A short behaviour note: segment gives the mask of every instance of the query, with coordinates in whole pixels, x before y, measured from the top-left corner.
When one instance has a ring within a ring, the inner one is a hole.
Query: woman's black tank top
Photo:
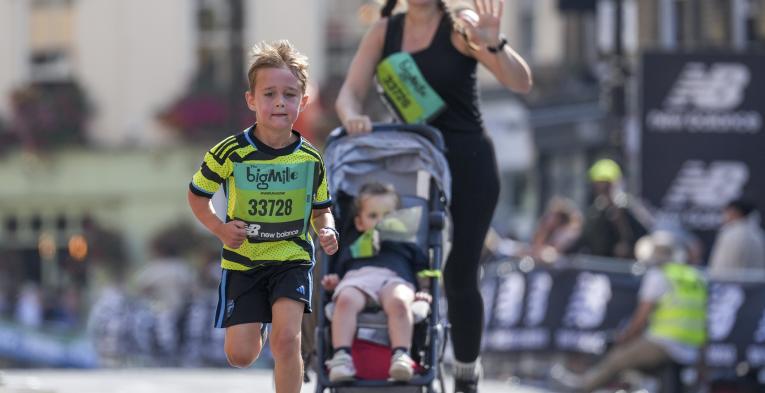
[[[429,47],[411,54],[424,77],[434,90],[439,94],[448,107],[439,115],[428,123],[444,132],[475,133],[483,133],[483,124],[478,106],[478,97],[476,73],[477,61],[460,53],[453,45],[451,41],[452,26],[448,17],[444,15],[440,21],[435,35]],[[401,51],[405,13],[399,13],[389,17],[384,43],[382,58]]]

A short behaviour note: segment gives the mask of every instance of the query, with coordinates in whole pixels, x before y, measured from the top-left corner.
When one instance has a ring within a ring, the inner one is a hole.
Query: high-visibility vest
[[[662,296],[650,320],[649,333],[654,337],[667,339],[692,346],[702,346],[706,340],[706,315],[707,293],[706,283],[697,270],[692,267],[676,263],[667,263],[661,268],[670,285],[670,290]]]

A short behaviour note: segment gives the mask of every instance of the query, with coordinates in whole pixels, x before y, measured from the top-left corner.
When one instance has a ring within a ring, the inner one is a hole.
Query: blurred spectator
[[[15,318],[16,322],[25,327],[33,328],[37,328],[41,327],[43,319],[43,301],[41,292],[36,283],[28,282],[23,285],[18,297],[15,310]]]
[[[155,238],[152,245],[156,257],[137,273],[134,280],[136,288],[143,298],[147,300],[156,318],[156,337],[160,352],[164,355],[171,356],[177,355],[180,342],[179,326],[184,310],[188,304],[196,284],[195,273],[189,261],[182,257],[185,243],[190,239],[182,226],[172,226]]]
[[[638,220],[633,210],[637,210],[636,201],[618,187],[622,177],[621,169],[617,163],[609,159],[600,159],[587,172],[592,185],[593,199],[591,204],[587,210],[581,236],[571,248],[572,251],[600,256],[623,258],[633,258],[633,248],[637,239],[646,233],[646,226]]]
[[[50,323],[53,327],[64,330],[73,330],[80,326],[81,308],[81,300],[79,290],[75,287],[69,287],[62,290],[57,291],[51,294],[46,304],[45,313],[45,320]]]
[[[753,203],[745,200],[736,200],[729,203],[723,210],[723,222],[711,252],[708,270],[710,276],[718,277],[727,275],[741,269],[754,269],[765,272],[765,236],[760,226],[760,216]]]
[[[638,305],[628,325],[616,338],[615,345],[601,362],[580,377],[562,368],[555,368],[552,373],[553,378],[572,389],[590,392],[607,384],[622,372],[629,369],[654,370],[673,362],[685,365],[695,364],[699,357],[699,349],[706,341],[706,311],[707,289],[701,274],[694,268],[685,264],[686,252],[683,243],[668,231],[658,231],[648,236],[644,236],[637,242],[635,250],[638,260],[648,265],[649,269],[643,277],[638,295]],[[662,386],[661,391],[675,392],[681,386]]]
[[[569,249],[580,236],[582,227],[582,218],[581,214],[571,201],[560,197],[556,197],[551,200],[546,211],[541,218],[533,236],[530,253],[535,258],[547,262],[552,262],[556,260],[560,254],[566,253]]]
[[[681,223],[674,219],[666,218],[655,220],[652,227],[654,231],[667,231],[672,233],[678,240],[682,244],[687,255],[687,261],[688,265],[701,266],[705,265],[705,255],[706,249],[702,240],[693,232],[683,227]]]
[[[128,333],[133,327],[129,322],[132,315],[129,305],[129,301],[122,284],[121,280],[117,280],[110,285],[105,285],[97,294],[96,299],[90,310],[87,322],[87,332],[91,339],[95,350],[98,354],[101,366],[112,367],[123,365],[133,349],[129,344]]]
[[[224,330],[215,328],[213,323],[218,299],[217,291],[222,271],[220,265],[220,250],[216,247],[202,251],[206,256],[206,262],[202,263],[198,271],[198,280],[199,284],[188,308],[185,317],[183,334],[184,338],[181,350],[181,365],[185,367],[214,366],[229,365],[223,350]]]
[[[191,294],[195,284],[195,274],[189,262],[178,254],[158,254],[156,259],[149,261],[146,266],[137,273],[135,280],[135,285],[140,293],[151,300],[157,310],[169,310],[181,308]]]
[[[686,231],[681,234],[680,238],[685,247],[685,250],[687,254],[687,263],[690,265],[699,266],[703,266],[705,249],[704,244],[699,237],[691,232]]]

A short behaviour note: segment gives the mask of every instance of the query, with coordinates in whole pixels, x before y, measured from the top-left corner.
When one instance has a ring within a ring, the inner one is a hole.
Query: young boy
[[[334,290],[333,299],[336,305],[332,319],[332,343],[335,355],[327,363],[330,381],[352,380],[356,375],[350,351],[356,332],[357,314],[369,304],[381,305],[388,318],[388,326],[393,352],[389,374],[393,380],[406,381],[412,378],[414,363],[409,354],[413,331],[412,303],[416,300],[424,300],[430,302],[431,298],[427,292],[415,292],[417,281],[414,273],[428,269],[427,257],[415,244],[383,240],[377,248],[373,243],[376,233],[375,228],[384,217],[399,207],[399,198],[392,186],[369,182],[362,187],[355,201],[354,225],[361,235],[350,247],[343,248],[337,262],[339,274],[327,274],[321,282],[326,290]],[[385,219],[384,226],[395,227],[401,224]],[[423,279],[419,283],[422,289],[427,286],[427,280]]]
[[[299,392],[302,381],[302,362],[300,354],[301,321],[303,313],[310,313],[314,251],[309,229],[309,220],[318,235],[320,246],[329,256],[337,251],[337,233],[330,210],[331,200],[320,152],[291,128],[306,104],[307,60],[287,41],[260,43],[253,47],[253,60],[248,72],[249,88],[245,95],[248,107],[255,113],[257,122],[239,134],[226,138],[207,153],[200,168],[193,177],[188,195],[189,204],[196,218],[223,242],[221,279],[215,327],[226,327],[224,349],[230,364],[236,367],[248,367],[259,356],[265,337],[265,323],[272,323],[271,348],[275,362],[275,386],[277,392]],[[210,199],[222,183],[227,197],[227,211],[225,223],[218,219],[210,207]]]

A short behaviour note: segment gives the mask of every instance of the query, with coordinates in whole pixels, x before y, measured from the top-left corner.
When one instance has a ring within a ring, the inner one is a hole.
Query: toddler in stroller
[[[389,370],[390,377],[397,381],[407,381],[413,377],[414,363],[410,356],[413,328],[412,303],[416,300],[430,302],[429,281],[423,274],[415,281],[415,273],[429,270],[427,256],[413,243],[380,239],[381,233],[392,232],[402,235],[407,230],[402,220],[388,215],[400,207],[399,197],[392,185],[373,182],[362,186],[354,202],[354,226],[360,235],[349,246],[343,249],[335,262],[338,272],[323,276],[321,283],[325,290],[334,291],[332,298],[335,304],[332,322],[332,343],[334,355],[327,363],[330,381],[335,382],[354,379],[356,371],[351,356],[351,347],[356,331],[356,320],[359,313],[367,306],[381,306],[387,316],[389,333],[393,353]],[[416,286],[420,290],[415,293]]]
[[[373,133],[346,138],[342,129],[335,130],[327,142],[324,158],[330,185],[334,195],[333,211],[340,233],[340,251],[332,256],[323,256],[319,265],[323,283],[318,289],[319,297],[315,345],[317,382],[316,393],[328,388],[334,392],[378,391],[372,387],[384,388],[386,392],[423,392],[444,391],[441,367],[446,331],[444,317],[440,312],[440,271],[445,243],[446,207],[450,192],[451,181],[443,151],[443,141],[438,131],[427,125],[375,125]],[[377,289],[366,290],[370,276],[362,271],[376,271],[371,278]],[[386,299],[391,299],[394,309],[386,316]],[[429,289],[432,300],[425,293],[417,294],[417,289]],[[351,312],[342,310],[344,301],[350,302]]]

